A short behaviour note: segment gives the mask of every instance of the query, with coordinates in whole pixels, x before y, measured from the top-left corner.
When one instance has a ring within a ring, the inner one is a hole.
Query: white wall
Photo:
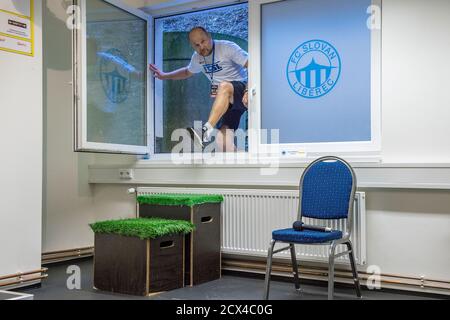
[[[72,107],[70,101],[72,95],[71,78],[71,41],[70,30],[66,28],[65,22],[67,5],[63,6],[64,1],[44,1],[43,9],[44,31],[43,39],[44,47],[44,119],[45,123],[44,134],[45,153],[44,158],[44,181],[45,185],[44,198],[43,233],[43,252],[52,251],[69,247],[85,247],[86,241],[81,240],[89,237],[88,231],[78,228],[79,222],[90,220],[85,208],[90,206],[92,202],[91,188],[87,183],[82,168],[86,166],[92,156],[79,156],[73,153],[72,138]],[[74,196],[77,201],[73,202]]]
[[[449,121],[450,117],[450,93],[448,89],[450,82],[449,76],[450,66],[447,55],[450,50],[450,1],[444,0],[423,1],[419,0],[383,0],[382,57],[382,151],[383,161],[387,162],[450,163],[450,144],[448,140],[450,133]]]
[[[44,179],[45,183],[43,227],[43,252],[49,252],[67,249],[92,246],[93,236],[88,224],[95,221],[99,217],[107,217],[104,211],[107,205],[97,209],[95,205],[97,198],[101,198],[102,191],[97,191],[94,186],[88,185],[88,175],[87,166],[95,161],[95,155],[73,152],[73,127],[72,88],[70,84],[72,80],[71,43],[71,32],[66,26],[67,15],[66,10],[68,5],[66,1],[46,0],[44,4],[43,12],[44,22],[44,112],[45,121],[44,142],[45,147],[44,168]],[[117,208],[109,212],[118,212],[123,215],[130,210],[121,211]],[[120,194],[113,199],[121,199]],[[131,214],[135,214],[132,206]]]
[[[440,70],[449,64],[446,59],[450,48],[447,32],[450,28],[450,2],[443,0],[424,1],[416,0],[384,0],[383,25],[383,157],[386,162],[450,162],[450,145],[446,140],[450,133],[449,118],[450,93],[446,88],[450,85],[450,81],[445,72],[434,72],[433,66]],[[47,15],[57,15],[62,21],[54,21],[49,30],[47,48],[52,44],[53,52],[48,52],[46,72],[48,84],[46,91],[47,100],[47,151],[46,196],[44,251],[60,250],[93,245],[93,236],[87,225],[94,220],[130,216],[134,215],[134,201],[126,192],[127,186],[105,185],[88,186],[87,167],[89,163],[133,163],[133,157],[98,155],[80,155],[72,152],[72,116],[70,87],[66,85],[70,78],[70,64],[68,32],[63,26],[64,10],[62,1],[47,0]],[[379,265],[383,273],[419,277],[423,275],[429,278],[450,281],[450,253],[448,249],[450,220],[450,192],[434,190],[383,190],[371,189],[367,191],[368,263]],[[281,175],[297,175],[294,171],[281,171]],[[54,60],[58,60],[62,67],[52,66]],[[204,175],[206,171],[198,169],[197,175]],[[214,169],[207,172],[214,175]],[[436,86],[429,85],[438,82]]]
[[[366,190],[367,230],[367,258],[368,265],[379,265],[382,273],[420,278],[422,275],[427,279],[433,279],[450,281],[450,251],[448,247],[450,240],[450,191],[408,190]]]
[[[40,1],[35,1],[35,56],[31,57],[0,51],[0,146],[2,154],[0,158],[0,257],[0,276],[10,275],[15,273],[38,270],[41,266],[41,228],[42,206],[42,62],[42,32],[41,28],[42,18],[41,5]]]

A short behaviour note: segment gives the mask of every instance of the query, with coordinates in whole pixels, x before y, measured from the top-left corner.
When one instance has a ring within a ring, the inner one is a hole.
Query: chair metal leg
[[[292,265],[294,278],[294,283],[296,290],[300,291],[300,287],[299,276],[298,267],[295,250],[295,246],[294,244],[290,244],[290,248]]]
[[[328,289],[328,300],[333,300],[334,292],[334,263],[335,255],[336,243],[333,242],[330,247],[329,258],[329,270]]]
[[[268,300],[269,296],[270,282],[270,276],[272,267],[272,263],[273,251],[276,241],[272,239],[269,246],[268,251],[268,255],[266,268],[265,283],[264,295],[263,299],[266,300]]]
[[[357,297],[360,298],[362,297],[361,292],[358,274],[356,267],[353,250],[353,247],[350,241],[346,243],[348,250],[350,251],[349,256],[352,270],[353,276]]]

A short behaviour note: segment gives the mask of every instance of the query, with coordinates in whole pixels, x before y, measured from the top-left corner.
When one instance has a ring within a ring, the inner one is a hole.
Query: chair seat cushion
[[[297,231],[292,228],[288,229],[284,229],[278,230],[273,231],[272,236],[273,240],[294,243],[308,244],[309,243],[323,243],[342,238],[342,231],[334,230],[330,232],[326,232],[307,230]]]

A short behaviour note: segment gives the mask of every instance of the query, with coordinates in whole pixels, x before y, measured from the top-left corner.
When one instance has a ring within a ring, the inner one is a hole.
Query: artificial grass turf
[[[137,201],[141,204],[159,205],[174,206],[187,206],[192,207],[196,205],[207,203],[221,203],[224,199],[222,195],[210,195],[188,194],[156,194],[153,195],[138,196]]]
[[[96,233],[118,234],[119,235],[133,237],[137,237],[143,240],[148,239],[154,239],[168,235],[181,234],[187,234],[192,232],[196,227],[188,221],[173,220],[158,218],[139,218],[137,219],[111,220],[90,224],[91,229]]]

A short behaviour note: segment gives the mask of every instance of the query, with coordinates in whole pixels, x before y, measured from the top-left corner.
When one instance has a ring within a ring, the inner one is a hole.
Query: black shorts
[[[217,125],[217,128],[220,129],[224,126],[228,127],[228,128],[233,130],[237,130],[239,126],[241,117],[243,113],[247,111],[247,109],[242,101],[244,96],[247,85],[245,82],[235,81],[229,82],[233,85],[234,91],[233,104],[230,104],[228,109],[221,119]]]

